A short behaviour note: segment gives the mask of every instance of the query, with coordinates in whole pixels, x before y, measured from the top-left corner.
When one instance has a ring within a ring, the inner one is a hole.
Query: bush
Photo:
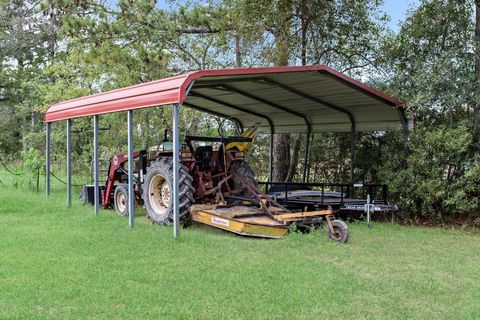
[[[391,196],[398,204],[405,218],[413,220],[422,220],[434,223],[447,223],[452,222],[459,218],[467,218],[478,219],[478,203],[480,175],[480,160],[476,154],[471,132],[463,122],[454,127],[444,125],[432,127],[420,124],[411,135],[408,143],[409,153],[402,168],[394,168],[394,163],[388,163],[382,168],[383,180],[389,183]]]

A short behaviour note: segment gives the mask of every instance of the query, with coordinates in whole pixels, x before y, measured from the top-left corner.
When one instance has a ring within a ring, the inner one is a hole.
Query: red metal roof
[[[198,71],[128,87],[57,103],[49,107],[45,115],[45,122],[51,122],[68,119],[109,113],[170,104],[183,103],[186,98],[186,91],[193,81],[202,78],[229,76],[227,77],[237,76],[271,74],[298,72],[319,71],[330,74],[343,82],[383,101],[388,105],[395,106],[404,106],[401,102],[387,95],[324,65],[316,65],[312,66],[296,66],[284,67],[206,70]]]

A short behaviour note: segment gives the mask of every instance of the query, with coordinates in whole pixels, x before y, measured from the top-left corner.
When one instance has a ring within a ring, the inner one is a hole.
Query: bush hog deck
[[[153,223],[174,225],[174,237],[178,236],[180,223],[198,222],[242,235],[272,238],[282,238],[292,224],[302,227],[326,223],[328,237],[343,243],[348,240],[348,229],[345,223],[334,219],[333,214],[348,207],[330,203],[337,196],[333,190],[323,190],[320,198],[307,183],[309,150],[312,134],[316,132],[351,132],[352,165],[354,161],[356,132],[372,130],[378,131],[400,128],[407,132],[406,120],[401,102],[328,67],[318,65],[314,66],[215,70],[199,71],[63,102],[51,106],[45,116],[47,135],[46,160],[46,194],[50,194],[50,135],[52,123],[67,119],[67,204],[71,204],[71,128],[75,117],[93,116],[94,156],[94,185],[84,187],[85,200],[94,204],[96,214],[100,205],[115,209],[120,215],[129,217],[129,226],[133,228],[135,204],[145,206],[149,218]],[[305,153],[303,161],[302,188],[295,190],[296,194],[287,192],[289,187],[284,187],[285,198],[270,189],[263,192],[244,156],[250,146],[257,131],[270,134],[269,183],[272,186],[273,154],[273,134],[278,133],[305,133]],[[134,152],[133,139],[133,109],[173,105],[172,138],[166,137],[159,148]],[[104,113],[127,111],[128,137],[128,154],[111,156],[107,180],[104,186],[99,185],[98,145],[99,117]],[[188,136],[180,142],[178,119],[181,105],[230,120],[238,130],[234,136],[226,136],[220,128],[218,137],[204,137]],[[366,201],[365,210],[380,208],[388,204]],[[350,209],[361,208],[364,202],[350,201]],[[340,190],[343,205],[351,195]],[[325,191],[333,196],[325,197]],[[353,187],[353,164],[351,172]]]
[[[283,238],[287,233],[290,226],[294,223],[308,224],[314,226],[320,224],[325,220],[327,223],[327,236],[339,242],[347,242],[349,234],[347,225],[342,220],[333,220],[333,210],[328,210],[305,212],[285,212],[281,211],[274,213],[261,211],[256,208],[240,206],[232,207],[204,209],[192,209],[192,218],[194,221],[245,236],[268,238]]]

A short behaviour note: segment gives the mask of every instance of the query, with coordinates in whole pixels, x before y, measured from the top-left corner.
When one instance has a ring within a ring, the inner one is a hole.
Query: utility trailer
[[[265,185],[265,191],[277,201],[286,207],[291,209],[310,210],[319,210],[328,208],[332,208],[339,213],[342,218],[357,217],[359,212],[367,214],[368,221],[372,213],[390,213],[398,210],[397,205],[388,203],[388,186],[384,184],[322,183],[269,182],[258,182],[258,185]]]

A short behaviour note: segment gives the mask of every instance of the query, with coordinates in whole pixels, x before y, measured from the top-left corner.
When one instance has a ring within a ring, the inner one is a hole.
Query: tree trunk
[[[289,170],[290,162],[290,148],[287,134],[275,134],[274,137],[273,160],[274,160],[273,165],[273,181],[286,181],[287,175]]]
[[[475,3],[476,8],[475,19],[475,42],[476,46],[475,51],[476,52],[475,57],[475,70],[476,88],[477,94],[476,96],[479,100],[480,92],[479,94],[480,88],[480,0],[476,0]],[[480,143],[480,101],[477,101],[474,108],[474,138],[475,142]]]
[[[306,55],[307,51],[307,33],[308,27],[310,23],[310,19],[307,15],[307,0],[302,0],[301,7],[301,61],[302,65],[306,65],[307,61]]]
[[[242,62],[241,43],[241,36],[239,32],[238,31],[235,35],[235,48],[236,62],[236,66],[237,68],[241,68],[242,66]]]
[[[293,138],[292,153],[288,170],[288,175],[287,173],[286,181],[290,182],[294,180],[293,179],[296,173],[299,160],[300,149],[301,141],[301,134],[297,133],[296,133],[291,136]]]
[[[276,66],[284,66],[288,65],[289,61],[290,45],[290,33],[292,13],[292,4],[291,0],[279,0],[277,8],[277,25],[275,31],[275,40],[276,54],[274,58],[274,62]]]
[[[292,5],[291,0],[280,0],[277,7],[277,25],[274,33],[275,39],[276,54],[274,58],[274,62],[276,66],[287,66],[289,61],[290,35],[290,30],[292,10]],[[290,165],[290,146],[288,136],[287,134],[275,134],[274,137],[273,162],[273,181],[286,181]]]

